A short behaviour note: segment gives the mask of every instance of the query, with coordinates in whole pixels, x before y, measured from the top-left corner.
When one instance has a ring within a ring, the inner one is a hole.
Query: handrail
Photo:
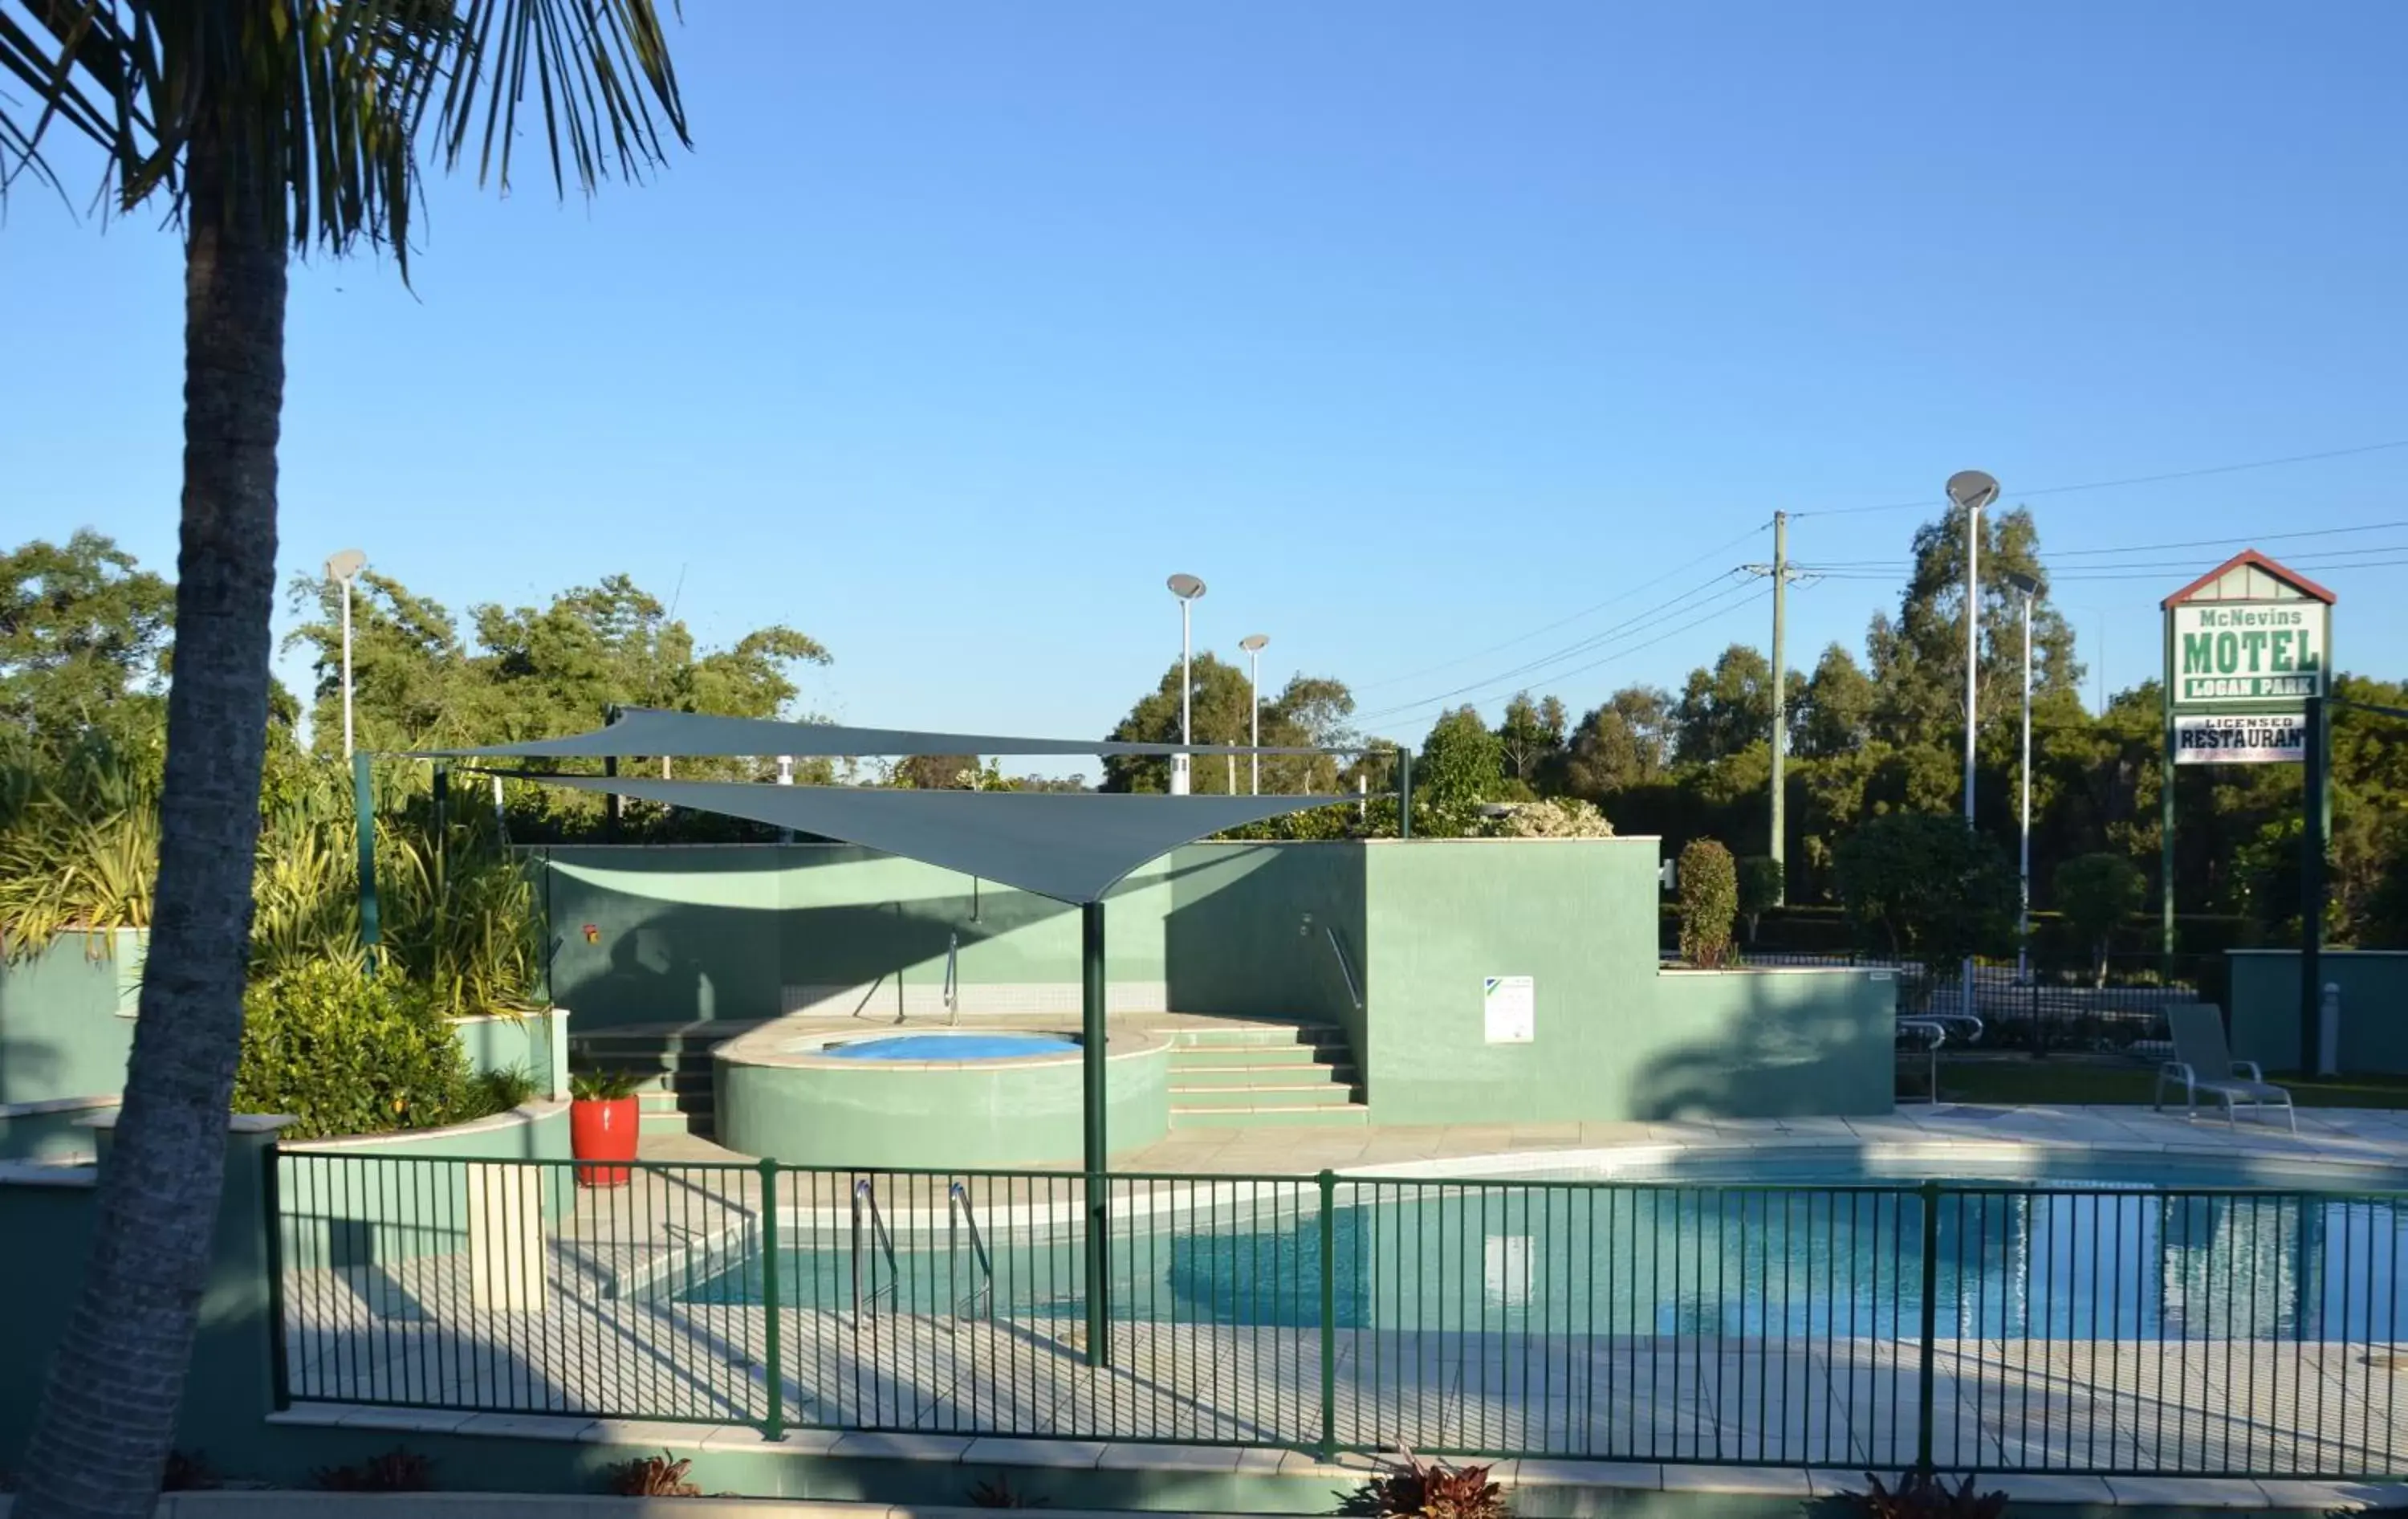
[[[948,1184],[948,1221],[950,1244],[956,1256],[959,1251],[958,1230],[967,1224],[973,1260],[980,1274],[980,1282],[968,1297],[955,1304],[957,1312],[967,1309],[967,1316],[975,1316],[982,1300],[987,1317],[994,1313],[994,1275],[991,1256],[977,1221],[966,1183],[957,1178]]]
[[[1358,1011],[1364,1009],[1363,998],[1350,963],[1332,925],[1324,924],[1325,934],[1337,961],[1353,1006]]]
[[[958,933],[950,934],[943,983],[942,996],[948,1026],[957,1025],[959,1020]]]
[[[888,1271],[886,1285],[871,1289],[866,1303],[873,1311],[879,1297],[884,1295],[893,1303],[899,1273],[893,1239],[880,1209],[872,1181],[865,1177],[856,1179],[853,1192],[851,1240],[853,1309],[856,1323],[870,1315],[865,1311],[863,1244],[863,1220],[866,1207],[871,1229],[870,1240],[884,1256]]]

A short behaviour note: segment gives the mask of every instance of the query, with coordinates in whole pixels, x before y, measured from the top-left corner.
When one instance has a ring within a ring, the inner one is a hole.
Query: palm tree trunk
[[[150,1511],[174,1434],[224,1180],[229,1105],[239,1044],[269,672],[287,264],[281,213],[272,189],[252,192],[207,128],[188,145],[186,387],[184,477],[159,872],[136,1029],[114,1144],[99,1182],[96,1229],[81,1290],[52,1362],[16,1510],[17,1519],[140,1519]]]

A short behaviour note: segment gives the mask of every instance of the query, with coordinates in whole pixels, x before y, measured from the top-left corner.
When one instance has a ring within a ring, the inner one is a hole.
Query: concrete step
[[[1342,1050],[1332,1047],[1298,1043],[1283,1045],[1193,1046],[1172,1048],[1169,1064],[1174,1071],[1229,1068],[1234,1069],[1259,1068],[1276,1066],[1310,1067],[1321,1061],[1325,1053],[1343,1053]]]
[[[1369,1125],[1368,1108],[1357,1105],[1340,1107],[1273,1108],[1226,1107],[1173,1110],[1169,1119],[1171,1128],[1252,1127],[1266,1126],[1361,1126]]]
[[[1267,1066],[1255,1065],[1198,1068],[1173,1066],[1168,1074],[1171,1091],[1258,1087],[1292,1087],[1310,1088],[1352,1084],[1352,1072],[1332,1064],[1308,1062]]]
[[[1312,1045],[1342,1042],[1341,1032],[1331,1025],[1301,1023],[1294,1025],[1258,1024],[1238,1024],[1227,1027],[1184,1028],[1174,1031],[1170,1037],[1175,1049]]]
[[[1354,1100],[1352,1085],[1325,1082],[1313,1085],[1296,1084],[1270,1086],[1189,1088],[1173,1085],[1168,1092],[1171,1111],[1219,1109],[1241,1105],[1257,1110],[1346,1106]]]

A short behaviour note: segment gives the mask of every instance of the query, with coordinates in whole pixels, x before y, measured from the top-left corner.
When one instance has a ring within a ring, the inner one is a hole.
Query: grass
[[[2039,1059],[2020,1056],[1942,1058],[1940,1080],[1944,1101],[2008,1105],[2147,1105],[2154,1099],[2155,1067],[2065,1056]],[[2293,1072],[2269,1072],[2269,1080],[2290,1090],[2299,1107],[2408,1109],[2408,1076],[2359,1074],[2329,1078],[2304,1077]],[[1924,1098],[1923,1063],[1900,1062],[1899,1094],[1901,1101]]]

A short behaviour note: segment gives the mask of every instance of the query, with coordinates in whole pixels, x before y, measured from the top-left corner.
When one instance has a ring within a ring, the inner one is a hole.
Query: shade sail
[[[523,777],[541,783],[622,795],[754,820],[925,862],[1069,903],[1095,902],[1131,870],[1182,844],[1287,812],[1356,801],[1357,797],[1286,795],[1183,796],[1111,794],[878,789],[543,775]]]
[[[585,734],[476,748],[418,752],[413,757],[464,759],[641,756],[698,757],[757,756],[833,757],[939,755],[1026,755],[1317,754],[1350,752],[1300,747],[1285,748],[1033,738],[792,723],[644,709],[626,709],[618,722]]]

